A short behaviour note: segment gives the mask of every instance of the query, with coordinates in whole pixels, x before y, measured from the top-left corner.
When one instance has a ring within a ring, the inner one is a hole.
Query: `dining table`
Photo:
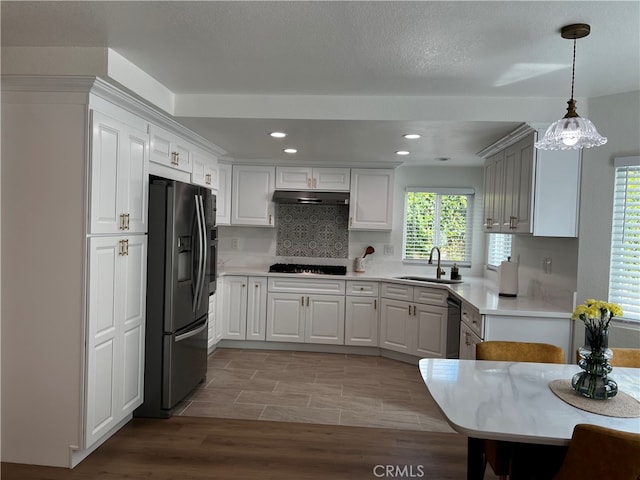
[[[631,410],[624,418],[607,411],[610,400],[580,399],[596,403],[603,413],[595,413],[575,406],[564,400],[551,389],[552,382],[562,380],[570,381],[573,375],[581,371],[580,366],[573,364],[558,364],[429,358],[419,360],[419,369],[427,389],[447,422],[454,430],[468,437],[467,480],[481,480],[484,475],[483,445],[485,440],[497,440],[522,445],[567,447],[571,440],[574,427],[578,424],[592,424],[622,431],[640,434],[640,368],[615,367],[609,376],[617,382],[619,395],[625,399]]]

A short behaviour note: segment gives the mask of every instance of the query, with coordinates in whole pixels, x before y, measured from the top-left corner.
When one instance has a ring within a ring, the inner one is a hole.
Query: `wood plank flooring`
[[[427,478],[431,480],[464,479],[466,475],[466,437],[456,434],[374,428],[264,421],[189,417],[182,416],[163,420],[137,418],[128,424],[73,470],[3,463],[1,473],[2,480],[113,480],[117,479],[192,480],[232,479],[255,480],[340,480],[377,479],[388,464],[396,474],[393,478]]]

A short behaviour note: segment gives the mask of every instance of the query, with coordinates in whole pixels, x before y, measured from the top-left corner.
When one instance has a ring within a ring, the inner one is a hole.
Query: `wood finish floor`
[[[182,416],[165,420],[136,418],[117,433],[73,470],[2,463],[2,480],[114,480],[118,479],[191,480],[303,480],[374,480],[378,478],[425,478],[431,480],[454,480],[466,478],[466,438],[458,434],[343,426],[192,417]],[[394,477],[381,475],[388,464],[395,473]]]
[[[422,381],[417,366],[378,357],[316,353],[221,349],[210,355],[207,379],[180,407],[176,415],[168,420],[135,418],[73,470],[3,463],[0,476],[4,480],[113,480],[117,479],[200,480],[290,480],[351,480],[389,478],[466,479],[467,438],[452,431],[439,412]],[[484,479],[497,479],[488,467]]]
[[[437,432],[453,432],[444,419],[426,389],[417,366],[381,357],[322,353],[255,350],[218,349],[210,355],[206,382],[195,391],[177,410],[176,415],[295,422],[335,425],[376,427]]]

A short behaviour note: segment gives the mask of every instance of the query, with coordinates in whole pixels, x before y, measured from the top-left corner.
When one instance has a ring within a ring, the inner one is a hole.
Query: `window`
[[[610,268],[609,301],[620,304],[624,311],[624,317],[629,319],[640,320],[640,157],[624,157],[615,159],[615,178],[612,241]]]
[[[462,266],[469,266],[471,262],[471,220],[473,189],[413,188],[408,188],[405,197],[405,215],[403,253],[403,259],[407,261],[427,261],[433,246],[439,246],[441,254],[441,263],[446,264],[456,263]]]
[[[488,235],[488,242],[487,265],[494,268],[500,266],[501,262],[507,259],[511,254],[512,234],[501,234],[493,233]]]

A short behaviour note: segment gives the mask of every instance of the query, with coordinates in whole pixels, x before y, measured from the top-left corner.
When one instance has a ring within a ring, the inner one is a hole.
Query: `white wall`
[[[276,262],[307,263],[328,263],[346,265],[350,271],[353,267],[353,261],[356,256],[362,256],[366,247],[371,244],[377,252],[366,258],[366,270],[371,273],[391,274],[402,272],[435,275],[435,267],[402,263],[404,196],[406,187],[426,186],[443,187],[469,187],[475,189],[473,221],[473,267],[461,269],[462,276],[482,276],[484,257],[484,236],[481,232],[483,169],[479,167],[407,167],[401,166],[396,169],[395,176],[393,219],[393,231],[349,231],[349,259],[329,259],[294,257],[276,257],[276,232],[275,228],[241,227],[223,226],[219,228],[219,260],[223,268],[254,267],[266,270],[269,265]],[[385,245],[391,245],[394,251],[393,255],[385,255]],[[232,239],[237,239],[238,250],[232,250]]]
[[[608,299],[608,293],[614,178],[613,158],[620,156],[640,155],[640,91],[594,98],[589,101],[589,117],[602,135],[608,137],[608,142],[604,146],[583,150],[583,165],[582,172],[580,222],[577,279],[577,302],[581,303],[588,298]],[[610,345],[640,348],[640,333],[637,328],[627,329],[618,324],[610,333]],[[584,339],[582,332],[577,330],[576,342],[579,346]]]

